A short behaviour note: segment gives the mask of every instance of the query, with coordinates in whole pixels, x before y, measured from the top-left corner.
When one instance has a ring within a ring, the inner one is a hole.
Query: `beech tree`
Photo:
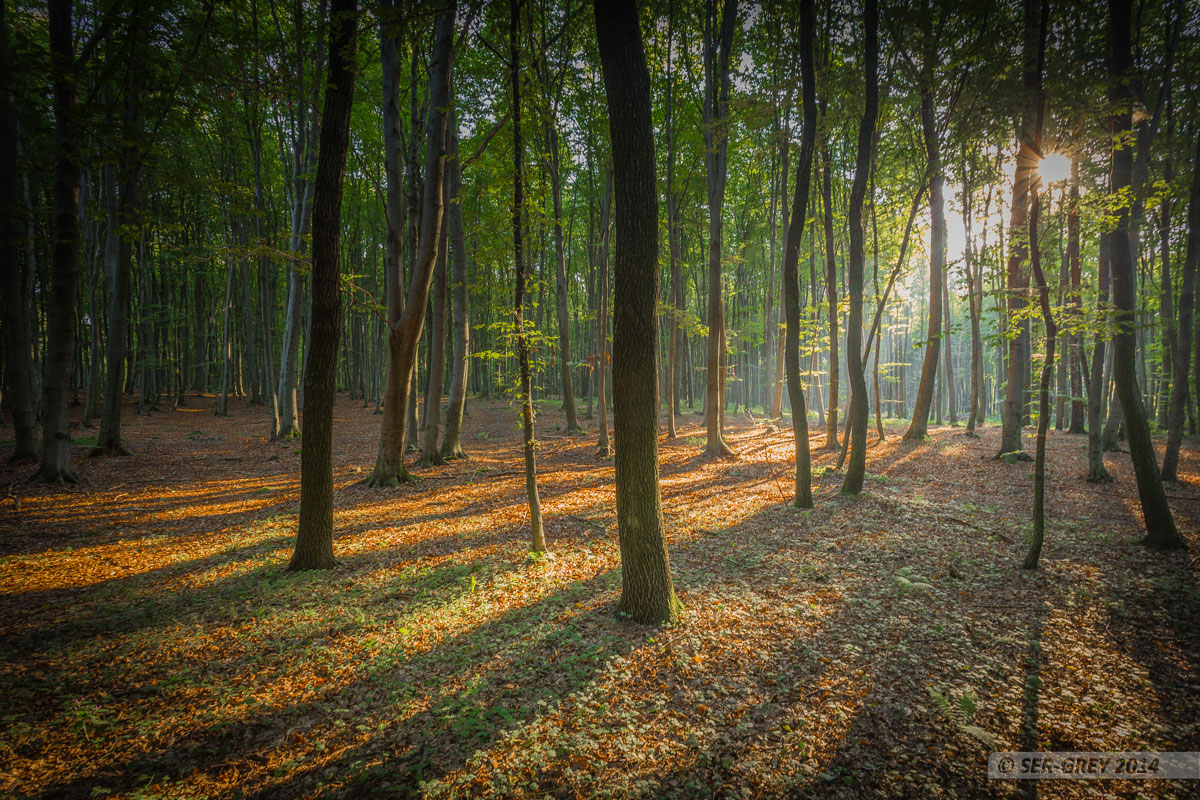
[[[289,571],[328,569],[336,565],[333,553],[333,486],[332,461],[333,409],[336,397],[336,376],[341,308],[340,274],[341,252],[341,215],[344,171],[350,135],[350,122],[354,91],[356,30],[358,23],[357,0],[331,0],[327,87],[325,93],[313,203],[313,268],[309,334],[311,342],[304,382],[305,396],[299,525]]]
[[[656,388],[658,327],[655,317],[658,294],[658,203],[649,80],[635,1],[623,0],[614,4],[595,4],[596,31],[609,111],[615,209],[613,360],[614,423],[617,514],[622,566],[622,590],[618,610],[640,623],[662,623],[678,621],[681,606],[673,587],[663,531],[658,461]]]

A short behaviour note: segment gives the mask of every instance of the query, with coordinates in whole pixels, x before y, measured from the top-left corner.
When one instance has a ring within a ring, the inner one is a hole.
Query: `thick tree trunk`
[[[43,393],[43,443],[40,466],[34,480],[55,483],[76,483],[78,478],[71,462],[70,437],[66,412],[72,359],[76,338],[75,311],[78,276],[79,223],[78,200],[80,176],[77,157],[79,134],[75,105],[76,65],[74,53],[71,0],[50,0],[48,7],[50,58],[54,92],[55,136],[53,255],[47,329],[47,344]]]
[[[335,567],[332,536],[332,433],[341,309],[340,272],[340,245],[342,190],[354,88],[355,35],[358,15],[356,0],[331,0],[327,88],[325,94],[313,206],[313,232],[312,305],[310,313],[309,346],[304,381],[305,406],[301,463],[301,492],[298,530],[294,552],[287,569],[294,571]]]
[[[13,92],[13,61],[7,19],[7,3],[0,7],[0,140],[8,143],[0,147],[0,268],[3,272],[4,355],[6,400],[11,412],[14,429],[14,445],[10,461],[38,459],[39,453],[35,419],[32,356],[20,256],[22,233],[20,223],[23,215],[20,206],[16,143],[18,135],[16,110]]]
[[[1147,534],[1142,543],[1157,549],[1171,549],[1185,546],[1176,528],[1159,476],[1153,444],[1135,373],[1134,317],[1136,301],[1129,235],[1130,214],[1128,208],[1122,207],[1116,212],[1117,224],[1110,237],[1110,250],[1116,329],[1114,340],[1113,378],[1125,417],[1131,459],[1134,467]],[[1109,0],[1110,21],[1111,71],[1110,101],[1117,110],[1112,117],[1112,132],[1115,141],[1127,136],[1131,126],[1132,94],[1129,84],[1133,71],[1131,52],[1131,0]],[[1132,155],[1128,147],[1113,149],[1111,187],[1115,195],[1127,190],[1131,183]]]
[[[616,228],[613,369],[614,391],[614,434],[618,442],[615,460],[617,515],[622,568],[622,591],[617,610],[640,623],[669,623],[677,621],[682,608],[673,587],[663,528],[659,482],[656,391],[658,260],[658,197],[655,178],[654,138],[650,102],[651,84],[641,40],[637,3],[626,0],[597,9],[596,26],[611,123]]]
[[[867,392],[862,344],[865,248],[864,243],[865,228],[862,211],[871,165],[878,106],[878,10],[876,0],[866,0],[864,11],[865,43],[864,59],[865,69],[865,109],[860,123],[855,171],[851,189],[848,213],[849,235],[848,285],[849,309],[847,328],[847,350],[851,397],[848,418],[849,460],[841,490],[843,494],[853,495],[861,493],[864,481],[868,419],[867,410]],[[938,235],[935,221],[935,244]],[[938,260],[936,247],[933,262]]]

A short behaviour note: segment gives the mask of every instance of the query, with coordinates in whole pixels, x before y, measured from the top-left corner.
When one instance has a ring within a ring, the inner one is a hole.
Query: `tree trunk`
[[[450,146],[447,162],[450,204],[448,210],[452,246],[453,286],[453,321],[454,335],[453,368],[446,417],[446,426],[440,453],[444,460],[467,458],[461,444],[461,433],[467,393],[467,375],[469,367],[469,349],[470,333],[468,299],[466,248],[464,227],[462,183],[456,119],[453,113],[449,128]]]
[[[937,126],[934,92],[934,63],[937,52],[936,45],[929,41],[924,58],[920,101],[922,132],[926,152],[930,202],[930,246],[928,317],[924,359],[911,422],[904,440],[922,442],[927,436],[929,414],[933,397],[941,344],[942,329],[946,228],[943,186],[944,180],[940,154],[940,144]],[[931,38],[932,34],[927,25],[926,36]]]
[[[1193,177],[1189,199],[1187,248],[1183,270],[1181,294],[1179,300],[1179,324],[1175,358],[1174,362],[1178,367],[1172,390],[1167,442],[1161,476],[1163,481],[1176,481],[1179,452],[1182,439],[1188,387],[1188,366],[1191,362],[1193,318],[1196,274],[1200,263],[1200,165],[1200,136],[1198,136],[1193,164]]]
[[[791,216],[787,229],[781,271],[785,317],[784,346],[785,369],[789,400],[792,410],[795,470],[794,504],[799,508],[813,508],[811,485],[811,459],[806,402],[800,377],[799,344],[800,312],[800,295],[798,273],[799,251],[807,214],[816,139],[817,117],[815,95],[815,72],[813,58],[813,45],[815,22],[815,0],[800,0],[800,18],[803,124]]]
[[[520,79],[520,54],[518,44],[520,33],[520,0],[510,0],[510,83],[512,95],[513,159],[513,199],[512,218],[515,276],[513,311],[514,335],[516,339],[519,369],[522,429],[526,491],[530,515],[531,551],[542,554],[546,549],[536,471],[534,416],[528,334],[525,328],[524,313],[526,286],[526,262],[523,237],[524,188],[523,184]]]
[[[436,25],[433,57],[429,73],[429,112],[427,116],[425,172],[417,256],[407,289],[407,295],[401,311],[398,246],[393,250],[390,236],[387,259],[391,266],[388,273],[389,311],[400,310],[398,315],[389,314],[388,357],[380,441],[375,468],[366,482],[371,487],[395,486],[411,479],[403,464],[408,431],[405,419],[414,378],[418,346],[426,312],[440,237],[443,197],[450,91],[454,6],[452,2],[450,8],[439,15]],[[391,230],[398,231],[398,226],[391,225],[393,207],[399,220],[398,190],[389,201],[388,217]]]
[[[436,262],[432,296],[432,313],[430,333],[430,349],[428,371],[428,381],[425,396],[422,425],[423,441],[418,466],[428,466],[446,463],[438,448],[445,359],[448,252],[449,240],[449,214],[444,211],[442,216],[441,235]],[[444,181],[444,207],[449,205],[450,197],[448,181]]]
[[[831,178],[831,165],[827,140],[822,143],[822,203],[826,265],[825,288],[828,302],[829,324],[829,345],[828,400],[826,418],[826,437],[825,450],[836,450],[840,447],[838,438],[839,352],[836,264],[834,251]],[[822,121],[826,115],[822,113]]]
[[[1159,476],[1153,444],[1135,373],[1134,317],[1136,300],[1129,234],[1130,213],[1126,206],[1116,211],[1117,224],[1110,236],[1114,313],[1117,329],[1114,338],[1113,378],[1125,418],[1131,459],[1134,467],[1147,534],[1142,543],[1157,549],[1172,549],[1184,546],[1175,525]],[[1111,57],[1110,101],[1116,109],[1112,119],[1113,140],[1122,140],[1129,135],[1131,124],[1132,94],[1129,85],[1132,73],[1131,42],[1131,0],[1109,0]],[[1131,183],[1132,153],[1128,147],[1113,149],[1111,187],[1115,195],[1127,190]]]
[[[609,365],[608,345],[609,299],[609,254],[613,181],[611,171],[606,170],[604,199],[600,217],[601,233],[598,288],[599,298],[598,302],[596,388],[600,432],[596,456],[606,458],[612,455],[612,449],[610,441],[607,404],[607,382],[606,377]]]
[[[76,65],[74,53],[71,0],[49,0],[48,11],[50,56],[54,93],[53,103],[55,122],[54,147],[54,245],[47,327],[47,344],[43,393],[43,443],[40,466],[34,480],[53,483],[76,483],[78,479],[71,461],[70,436],[66,412],[72,359],[76,338],[75,312],[78,271],[79,225],[78,199],[80,176],[77,157],[79,127],[76,118]]]
[[[12,417],[14,429],[14,445],[10,461],[38,459],[39,453],[35,419],[32,356],[20,256],[20,248],[23,232],[20,228],[21,216],[18,212],[20,185],[17,166],[17,117],[13,92],[13,61],[7,19],[7,3],[0,7],[0,139],[8,143],[0,148],[0,267],[3,271],[4,354],[6,398]]]
[[[1039,0],[1024,0],[1023,72],[1024,102],[1018,133],[1019,145],[1015,168],[1009,229],[1010,235],[1007,274],[1008,325],[1017,324],[1016,335],[1009,334],[1007,387],[1002,410],[1001,446],[996,458],[1009,453],[1019,453],[1019,460],[1029,460],[1022,447],[1022,427],[1026,413],[1025,393],[1028,383],[1028,367],[1030,334],[1028,318],[1024,315],[1029,279],[1026,269],[1029,248],[1026,234],[1030,188],[1040,155],[1032,142],[1046,33],[1046,23],[1039,23]]]
[[[657,399],[655,387],[657,351],[658,234],[658,198],[655,176],[654,138],[650,100],[651,86],[642,43],[636,2],[625,0],[596,10],[596,28],[611,122],[616,229],[613,343],[614,431],[618,444],[615,460],[617,516],[622,568],[622,591],[617,610],[639,623],[675,623],[682,607],[674,591],[662,523],[657,436]]]
[[[847,328],[847,350],[851,397],[847,422],[850,445],[849,461],[841,490],[842,494],[853,495],[861,493],[864,481],[868,419],[867,410],[867,392],[862,342],[865,247],[864,242],[865,229],[862,211],[870,169],[878,108],[878,12],[876,0],[866,0],[864,11],[865,41],[865,109],[860,123],[855,171],[851,190],[848,213],[849,235],[849,258],[847,266],[849,309]],[[938,261],[936,245],[933,261]],[[938,235],[935,221],[935,241]]]
[[[562,218],[562,187],[558,132],[552,116],[547,123],[547,136],[552,197],[557,286],[558,339],[562,388],[562,404],[566,418],[566,432],[578,434],[581,430],[577,417],[572,376],[569,325],[569,289]]]
[[[723,205],[726,186],[729,100],[731,91],[730,68],[732,45],[737,19],[737,0],[725,0],[718,22],[715,0],[706,0],[705,9],[704,67],[705,71],[704,122],[705,156],[708,208],[708,332],[706,400],[705,404],[707,441],[704,453],[708,458],[734,455],[724,440],[722,424],[725,374],[721,367],[724,332],[722,281],[722,259]]]
[[[312,304],[310,312],[309,347],[304,379],[305,406],[301,460],[301,492],[298,529],[294,553],[287,569],[294,571],[335,567],[332,534],[332,433],[341,309],[340,272],[340,243],[342,191],[353,97],[355,37],[358,13],[356,0],[331,0],[327,87],[325,95],[313,204],[312,273]]]
[[[1042,269],[1038,240],[1040,216],[1040,188],[1036,180],[1032,186],[1029,228],[1029,242],[1031,265],[1037,285],[1042,315],[1046,330],[1046,352],[1039,384],[1039,416],[1036,437],[1034,479],[1033,529],[1030,547],[1023,565],[1023,569],[1030,570],[1037,567],[1044,540],[1045,526],[1045,474],[1046,442],[1050,420],[1050,383],[1054,375],[1057,326],[1054,320],[1049,299],[1049,287]],[[1037,128],[1034,133],[1036,150],[1041,152],[1041,121],[1042,117],[1041,80],[1039,74],[1038,89],[1039,103]],[[1042,0],[1044,18],[1045,0]]]

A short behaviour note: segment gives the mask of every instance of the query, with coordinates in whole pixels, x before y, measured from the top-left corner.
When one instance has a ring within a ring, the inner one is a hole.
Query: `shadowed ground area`
[[[471,401],[463,442],[471,459],[420,471],[421,481],[392,490],[367,489],[381,419],[342,396],[335,412],[335,572],[286,575],[298,504],[300,440],[266,444],[263,411],[238,404],[229,418],[213,418],[198,397],[189,408],[124,419],[130,457],[89,459],[76,447],[82,484],[65,489],[30,485],[28,464],[0,468],[0,794],[13,797],[256,798],[297,797],[1028,797],[1091,797],[1185,797],[1200,794],[1196,784],[1158,782],[1042,783],[988,782],[984,765],[991,750],[1200,750],[1200,612],[1195,533],[1200,517],[1200,453],[1187,441],[1171,504],[1192,550],[1158,555],[1140,547],[1140,512],[1127,453],[1108,454],[1114,484],[1087,485],[1085,437],[1049,433],[1047,544],[1039,571],[1019,569],[1030,530],[1032,464],[994,462],[999,430],[966,439],[957,428],[936,428],[925,444],[901,443],[899,425],[869,450],[867,491],[855,500],[839,497],[840,475],[822,474],[813,511],[791,510],[792,435],[731,414],[733,460],[703,461],[700,416],[685,415],[679,439],[661,442],[662,484],[672,566],[686,613],[678,627],[641,628],[614,617],[620,581],[611,460],[596,460],[594,421],[583,436],[565,437],[561,412],[548,400],[539,419],[541,488],[551,558],[531,559],[516,412],[500,402]],[[812,432],[817,473],[837,462]]]

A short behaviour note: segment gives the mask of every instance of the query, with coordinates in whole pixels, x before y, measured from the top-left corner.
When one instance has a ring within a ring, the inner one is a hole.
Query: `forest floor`
[[[614,616],[620,585],[612,461],[595,458],[595,432],[566,438],[559,409],[548,404],[539,418],[541,491],[551,558],[531,558],[516,413],[503,403],[471,401],[464,440],[471,459],[420,471],[422,481],[389,491],[361,485],[373,465],[380,418],[342,395],[335,413],[335,572],[285,574],[296,526],[300,441],[266,443],[264,411],[236,402],[228,419],[211,416],[211,398],[188,397],[191,407],[138,417],[130,405],[123,424],[130,457],[89,459],[75,447],[82,484],[62,489],[29,484],[29,465],[0,467],[0,794],[6,797],[252,798],[358,796],[963,798],[982,797],[1197,797],[1200,784],[1162,781],[1046,782],[988,781],[985,766],[990,750],[1200,750],[1200,593],[1196,552],[1200,513],[1200,449],[1187,442],[1171,503],[1192,550],[1161,555],[1139,546],[1140,514],[1128,455],[1109,454],[1112,485],[1085,484],[1085,437],[1050,432],[1046,543],[1039,570],[1020,570],[1031,526],[1032,464],[996,462],[997,429],[967,439],[960,428],[934,428],[927,444],[903,444],[898,422],[869,452],[867,490],[856,499],[839,496],[840,476],[823,472],[812,511],[790,509],[792,435],[730,415],[735,460],[702,460],[699,416],[686,415],[679,439],[661,443],[662,486],[672,568],[685,611],[676,627],[642,627]],[[814,471],[829,469],[837,454],[818,451]]]

